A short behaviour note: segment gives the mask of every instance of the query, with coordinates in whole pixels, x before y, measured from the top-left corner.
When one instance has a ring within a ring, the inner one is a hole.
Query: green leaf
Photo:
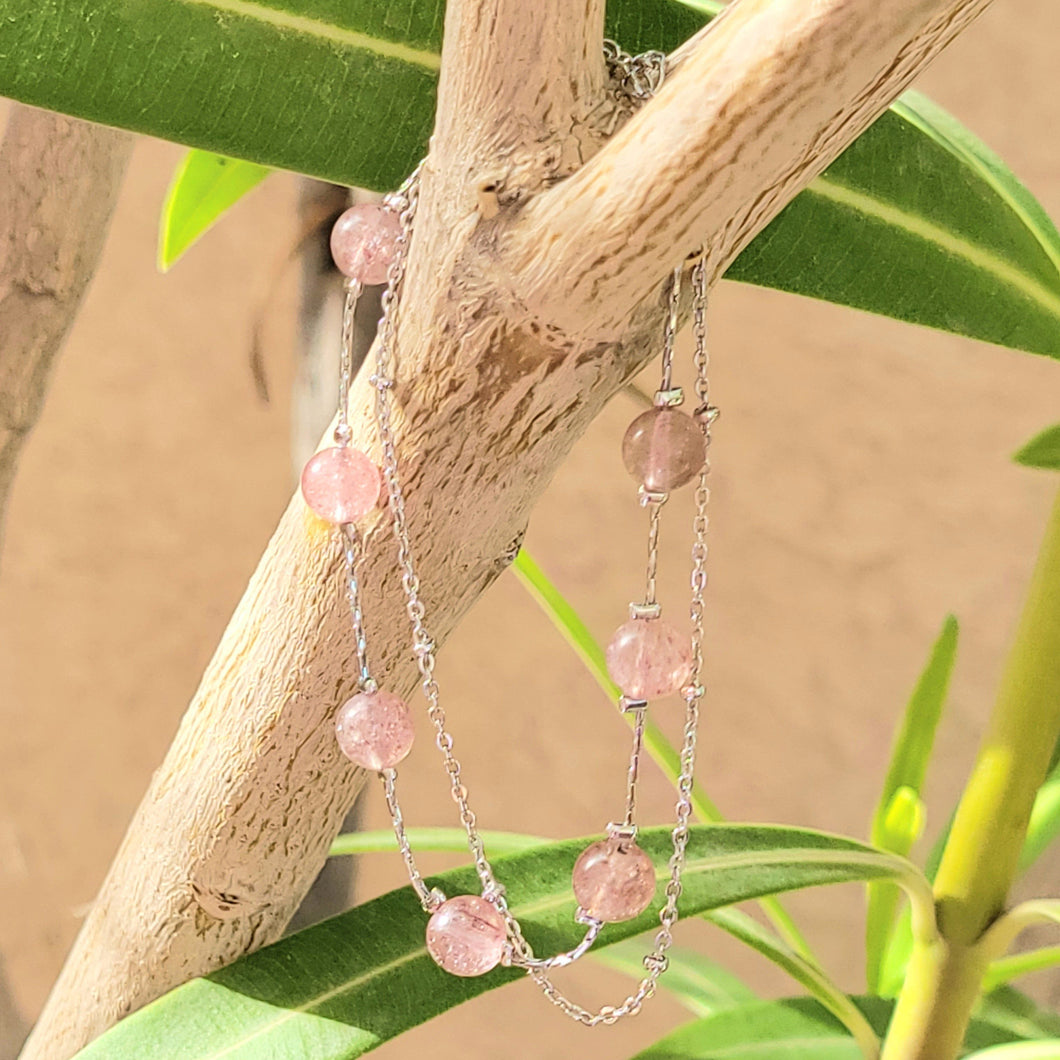
[[[747,915],[735,909],[721,909],[705,915],[707,919],[755,950],[783,969],[815,998],[817,1002],[841,1023],[857,1044],[864,1056],[875,1060],[879,1050],[879,1038],[860,1010],[819,968],[788,947],[778,938]]]
[[[634,1060],[798,1060],[862,1060],[862,1052],[843,1026],[816,1002],[809,997],[744,1005],[685,1025],[636,1056]],[[893,1003],[877,998],[851,998],[877,1036],[884,1033],[890,1019]],[[1009,1041],[1009,1033],[977,1019],[971,1023],[966,1039],[967,1048],[979,1049]]]
[[[238,200],[259,184],[271,171],[268,167],[201,151],[192,150],[186,155],[176,172],[163,207],[160,235],[159,268],[166,272],[189,246]]]
[[[1060,235],[1041,207],[997,157],[948,114],[920,94],[907,93],[777,217],[735,262],[727,277],[821,299],[1019,349],[1058,357],[1060,348]]]
[[[1060,1037],[1060,1016],[1041,1008],[1028,996],[1008,985],[994,990],[981,999],[976,1013],[977,1017],[1005,1030],[1011,1038],[1047,1038]]]
[[[695,951],[675,946],[668,953],[669,965],[659,984],[696,1016],[701,1017],[757,999],[757,995],[737,976]],[[638,980],[645,974],[643,958],[653,947],[652,935],[639,938],[629,939],[608,947],[595,955],[598,962]]]
[[[393,830],[387,829],[345,834],[338,836],[329,850],[329,857],[396,851],[398,847]],[[405,829],[410,842],[417,851],[468,854],[467,833],[462,829],[425,827]],[[479,833],[490,857],[499,857],[538,848],[555,841],[546,838],[509,832],[484,830]]]
[[[1054,765],[1049,775],[1039,790],[1032,812],[1019,864],[1021,874],[1030,868],[1055,840],[1060,833],[1060,765]]]
[[[1060,470],[1060,424],[1056,424],[1038,434],[1012,456],[1014,461],[1025,466],[1049,470]]]
[[[563,596],[528,552],[524,549],[517,554],[512,571],[581,660],[599,686],[615,705],[620,701],[621,693],[608,674],[604,652],[576,611]],[[680,756],[655,722],[646,718],[643,738],[645,748],[670,782],[676,787],[680,772]],[[816,961],[800,931],[781,903],[768,896],[761,903],[765,912],[785,940],[811,961]],[[693,813],[698,820],[710,823],[722,823],[723,816],[698,782],[694,782],[691,795]],[[632,727],[633,717],[624,713],[625,721]]]
[[[942,713],[955,659],[959,629],[956,618],[950,614],[945,620],[927,663],[911,695],[893,747],[889,766],[880,799],[874,813],[870,836],[875,846],[907,857],[923,825],[923,811],[920,794],[932,752],[937,728]],[[866,978],[870,993],[879,993],[885,955],[894,926],[900,895],[894,887],[885,884],[869,886],[866,928]]]
[[[990,966],[984,980],[983,987],[984,991],[991,991],[1020,977],[1060,966],[1060,945],[1023,952],[994,961]]]
[[[395,187],[423,155],[433,121],[444,0],[392,0],[388,4],[337,0],[94,0],[93,4],[46,0],[5,0],[0,27],[0,93],[28,103],[161,137],[231,157],[378,190]],[[729,278],[790,291],[1050,356],[1060,356],[1060,237],[1039,205],[992,153],[944,112],[916,94],[907,94],[780,215],[732,265]],[[633,53],[653,47],[671,51],[710,18],[719,5],[668,0],[612,0],[607,9],[607,32]]]
[[[1053,1039],[996,1046],[969,1054],[966,1060],[1060,1060],[1060,1039]]]
[[[317,1060],[358,1057],[386,1040],[473,996],[522,976],[518,970],[500,968],[480,978],[455,978],[437,968],[424,950],[424,914],[411,889],[405,887],[263,949],[210,976],[187,983],[123,1021],[77,1055],[83,1060],[212,1060],[255,1060],[267,1056],[312,1055]],[[697,826],[691,830],[681,903],[683,917],[784,890],[872,878],[904,879],[923,901],[931,902],[924,883],[906,861],[849,839],[781,826]],[[566,950],[581,939],[570,882],[571,867],[587,841],[575,839],[497,861],[510,904],[536,949],[544,953]],[[662,887],[651,910],[631,921],[606,927],[600,939],[605,945],[657,927]],[[641,841],[664,880],[671,850],[669,828],[641,832]],[[465,867],[431,878],[447,895],[479,891],[475,870]]]

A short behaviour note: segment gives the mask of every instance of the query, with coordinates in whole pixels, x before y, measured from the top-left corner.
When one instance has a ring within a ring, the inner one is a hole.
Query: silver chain
[[[429,715],[484,896],[502,915],[509,935],[505,963],[524,968],[552,1002],[577,1021],[588,1026],[611,1023],[636,1012],[653,993],[668,963],[666,953],[672,944],[689,831],[699,700],[704,693],[701,686],[703,597],[705,591],[707,470],[704,466],[697,492],[692,584],[693,679],[685,690],[686,712],[668,881],[653,950],[643,958],[647,974],[621,1004],[591,1012],[564,996],[548,977],[547,970],[572,963],[589,950],[603,923],[579,910],[576,919],[588,927],[583,941],[571,951],[545,959],[536,958],[506,900],[505,893],[490,864],[453,748],[435,674],[436,648],[428,629],[407,521],[393,421],[392,395],[395,369],[393,353],[409,243],[418,203],[420,167],[399,190],[386,198],[385,205],[398,216],[400,227],[382,306],[375,370],[370,380],[376,391],[376,413],[383,458],[383,470],[413,646]],[[616,91],[638,103],[651,96],[662,83],[666,58],[660,52],[632,58],[608,41],[604,51]],[[427,912],[445,900],[440,891],[428,889],[416,865],[396,793],[396,771],[382,772],[387,805],[412,885]],[[348,593],[355,631],[362,686],[375,686],[369,674],[355,569],[359,541],[351,527],[344,527]],[[627,785],[625,829],[635,834],[636,787],[643,736],[645,703],[625,704],[636,713]],[[701,262],[695,274],[697,398],[706,409],[705,284]],[[662,391],[671,391],[672,361],[682,269],[676,269],[672,279],[664,337]],[[658,547],[658,513],[665,496],[648,495],[647,503],[651,509],[647,603],[655,606],[655,571]],[[345,445],[350,434],[345,412],[350,370],[346,355],[348,325],[356,292],[351,290],[344,315],[342,406],[335,440]],[[710,416],[699,418],[709,445]]]

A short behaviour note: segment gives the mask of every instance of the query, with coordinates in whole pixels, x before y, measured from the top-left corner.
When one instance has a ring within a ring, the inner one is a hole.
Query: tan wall
[[[59,365],[43,418],[27,449],[10,507],[0,586],[0,954],[14,1004],[26,1019],[36,1012],[290,489],[287,452],[294,275],[271,313],[267,357],[275,404],[256,400],[248,366],[248,325],[294,235],[294,180],[273,177],[165,278],[153,271],[156,218],[178,148],[146,140],[138,148],[101,270]],[[890,728],[946,611],[956,611],[964,627],[939,766],[930,777],[931,826],[939,826],[971,758],[1054,485],[1051,477],[1012,467],[1007,455],[1041,427],[1060,419],[1060,365],[762,290],[723,284],[711,312],[714,395],[724,412],[716,433],[709,647],[710,690],[700,776],[723,809],[737,819],[787,821],[863,835],[886,757]],[[621,800],[626,731],[510,576],[480,603],[443,655],[442,683],[483,825],[559,836],[599,830]],[[1060,9],[1053,0],[1001,0],[920,83],[1004,156],[1054,214],[1060,217],[1060,106],[1056,70]],[[527,543],[602,638],[617,623],[641,576],[643,525],[617,451],[632,405],[619,396],[578,446],[535,516]],[[380,1051],[380,1056],[534,1056],[585,1049],[588,1039],[520,985],[481,1000]],[[859,985],[861,895],[851,888],[793,901],[812,937],[853,990]],[[438,765],[424,752],[408,771],[407,816],[416,824],[453,824]],[[600,1057],[625,1057],[682,1017],[663,1000],[633,1024],[595,1037]],[[684,519],[666,525],[664,590],[675,603],[684,597]],[[362,897],[402,883],[396,858],[378,858],[362,867]],[[589,1000],[604,1001],[624,984],[588,965],[571,976]],[[645,816],[665,821],[673,800],[650,769]],[[734,962],[770,991],[787,989],[781,978],[739,953]],[[681,937],[728,955],[732,949],[691,924]],[[1055,862],[1037,873],[1036,888],[1058,893]],[[373,826],[385,820],[374,789],[365,813]],[[0,1002],[0,1043],[17,1025]]]

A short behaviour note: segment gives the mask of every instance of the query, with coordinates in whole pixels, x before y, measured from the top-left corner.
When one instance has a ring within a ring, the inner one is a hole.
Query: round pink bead
[[[471,895],[460,895],[446,901],[438,907],[429,920],[426,932],[426,943],[430,955],[439,966],[452,974],[467,977],[484,974],[499,964],[503,955],[507,935],[505,922],[495,907],[483,897]]]
[[[385,691],[359,692],[343,704],[337,712],[335,725],[338,744],[344,755],[357,765],[370,770],[379,771],[394,767],[408,755],[414,740],[414,728],[411,713],[401,697]]]
[[[650,858],[631,840],[609,838],[590,845],[579,857],[574,867],[572,880],[574,892],[579,904],[589,915],[607,923],[626,921],[639,915],[651,904],[656,888],[655,870]]]
[[[301,490],[307,505],[320,517],[332,523],[341,525],[354,522],[372,510],[378,502],[381,489],[380,471],[365,454],[351,447],[330,447],[317,453],[306,463],[301,476]]]
[[[618,628],[607,647],[606,656],[607,667],[611,677],[628,698],[640,700],[647,700],[671,694],[688,683],[692,674],[692,653],[689,639],[660,618],[647,619],[637,618],[629,621]]]
[[[643,413],[632,422],[623,439],[622,448],[623,461],[629,473],[650,491],[667,492],[691,481],[701,471],[706,459],[706,445],[703,431],[690,416],[674,408],[654,408]]]
[[[343,274],[366,285],[385,284],[401,230],[400,221],[395,214],[379,205],[364,204],[350,207],[337,219],[330,237],[331,252],[336,265]]]

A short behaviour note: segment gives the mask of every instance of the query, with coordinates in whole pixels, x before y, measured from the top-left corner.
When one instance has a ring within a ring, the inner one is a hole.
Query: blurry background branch
[[[131,134],[17,104],[13,109],[0,150],[0,362],[0,541],[2,537],[4,507],[23,443],[40,415],[52,363],[75,317],[102,250],[133,141]]]

